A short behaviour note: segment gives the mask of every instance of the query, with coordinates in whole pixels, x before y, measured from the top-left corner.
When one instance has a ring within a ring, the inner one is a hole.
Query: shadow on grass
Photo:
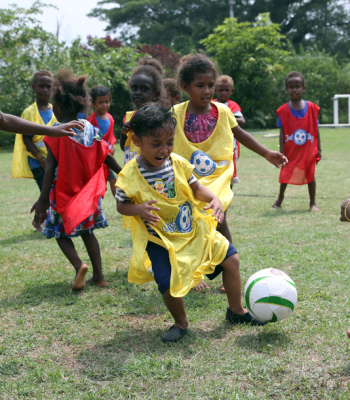
[[[241,347],[245,348],[250,351],[261,352],[268,352],[272,351],[276,349],[284,348],[288,346],[290,342],[290,337],[283,332],[277,331],[264,331],[257,334],[249,334],[241,336],[235,340],[235,344]]]
[[[35,231],[32,231],[25,234],[14,236],[12,236],[8,238],[0,240],[0,246],[6,246],[11,245],[18,244],[25,241],[37,241],[46,240],[45,236]]]
[[[310,214],[310,210],[307,208],[300,210],[292,210],[288,211],[282,208],[270,208],[272,209],[262,214],[261,213],[261,217],[278,217],[286,215],[290,215],[299,214],[299,215],[306,214]]]

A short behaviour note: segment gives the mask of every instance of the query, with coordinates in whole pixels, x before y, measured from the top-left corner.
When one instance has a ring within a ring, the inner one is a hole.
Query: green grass
[[[312,215],[308,210],[307,186],[288,187],[283,208],[279,210],[271,209],[278,192],[278,170],[243,147],[238,167],[241,184],[234,186],[235,196],[229,211],[229,223],[241,262],[242,285],[258,270],[269,267],[281,268],[295,280],[299,295],[299,302],[293,315],[288,320],[262,327],[231,326],[224,320],[227,303],[220,291],[220,279],[210,283],[211,291],[200,293],[191,292],[184,298],[191,330],[181,343],[170,345],[161,343],[161,335],[172,323],[153,282],[139,287],[127,283],[127,270],[132,251],[130,233],[121,229],[121,217],[116,213],[114,201],[109,190],[103,203],[110,227],[96,232],[101,248],[104,270],[109,286],[103,289],[88,286],[80,293],[71,292],[73,269],[62,254],[54,240],[46,240],[32,229],[29,210],[38,196],[38,188],[33,180],[11,179],[11,152],[0,152],[0,398],[5,400],[18,399],[298,399],[350,399],[350,343],[344,333],[349,325],[350,307],[349,299],[350,225],[339,222],[340,203],[349,196],[350,178],[350,132],[339,130],[321,130],[323,158],[317,168],[317,204],[322,212]],[[266,138],[255,136],[269,148],[278,150],[278,138]],[[73,240],[84,261],[90,262],[80,239]],[[122,152],[116,151],[118,161],[122,161]]]

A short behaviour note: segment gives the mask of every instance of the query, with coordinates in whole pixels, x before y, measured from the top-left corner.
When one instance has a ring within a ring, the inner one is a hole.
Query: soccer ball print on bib
[[[311,143],[312,143],[314,139],[314,136],[309,133],[308,133],[303,129],[297,129],[294,133],[290,135],[286,135],[286,142],[291,141],[292,141],[297,145],[301,146],[305,144],[309,139]]]
[[[124,149],[124,165],[128,163],[130,161],[137,156],[137,152],[131,151],[130,150],[130,146],[126,146]]]
[[[192,231],[192,222],[193,218],[192,213],[192,208],[190,204],[191,203],[186,202],[185,203],[179,206],[179,211],[177,215],[175,221],[174,219],[169,223],[163,226],[162,228],[164,232],[168,232],[172,233],[177,232],[184,233],[188,233]]]
[[[194,165],[194,171],[197,175],[202,176],[208,176],[212,174],[215,170],[216,168],[216,164],[212,159],[212,158],[202,151],[198,150],[192,154],[190,162]]]

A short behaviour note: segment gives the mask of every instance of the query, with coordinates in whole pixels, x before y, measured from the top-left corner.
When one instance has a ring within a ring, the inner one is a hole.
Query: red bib
[[[97,141],[96,139],[91,147],[84,146],[67,137],[53,138],[46,136],[44,141],[50,148],[59,166],[56,184],[56,205],[52,208],[62,217],[64,226],[65,233],[68,235],[83,221],[95,212],[97,208],[99,197],[104,196],[108,174],[108,168],[104,162],[108,154],[108,144],[104,141]]]
[[[105,140],[108,144],[109,146],[113,146],[116,142],[117,141],[114,135],[114,120],[112,116],[108,113],[107,114],[107,115],[110,121],[110,125],[108,130],[106,134],[103,136],[103,140]],[[94,126],[99,128],[99,127],[96,116],[96,112],[90,115],[90,116],[87,120]]]
[[[279,182],[288,184],[301,185],[311,183],[314,179],[316,161],[316,157],[318,150],[318,130],[317,125],[318,115],[320,107],[309,101],[307,111],[304,118],[297,118],[293,116],[289,107],[288,103],[281,106],[276,112],[280,118],[283,126],[285,143],[284,148],[284,155],[288,158],[289,162],[286,166],[281,168]]]

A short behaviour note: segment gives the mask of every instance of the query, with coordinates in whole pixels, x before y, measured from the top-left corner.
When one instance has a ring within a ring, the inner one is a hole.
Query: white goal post
[[[346,127],[350,127],[350,94],[336,94],[333,98],[333,124],[319,124],[319,127],[330,127],[337,128]],[[340,98],[347,98],[348,100],[348,123],[346,124],[339,124],[339,108],[338,99]]]

